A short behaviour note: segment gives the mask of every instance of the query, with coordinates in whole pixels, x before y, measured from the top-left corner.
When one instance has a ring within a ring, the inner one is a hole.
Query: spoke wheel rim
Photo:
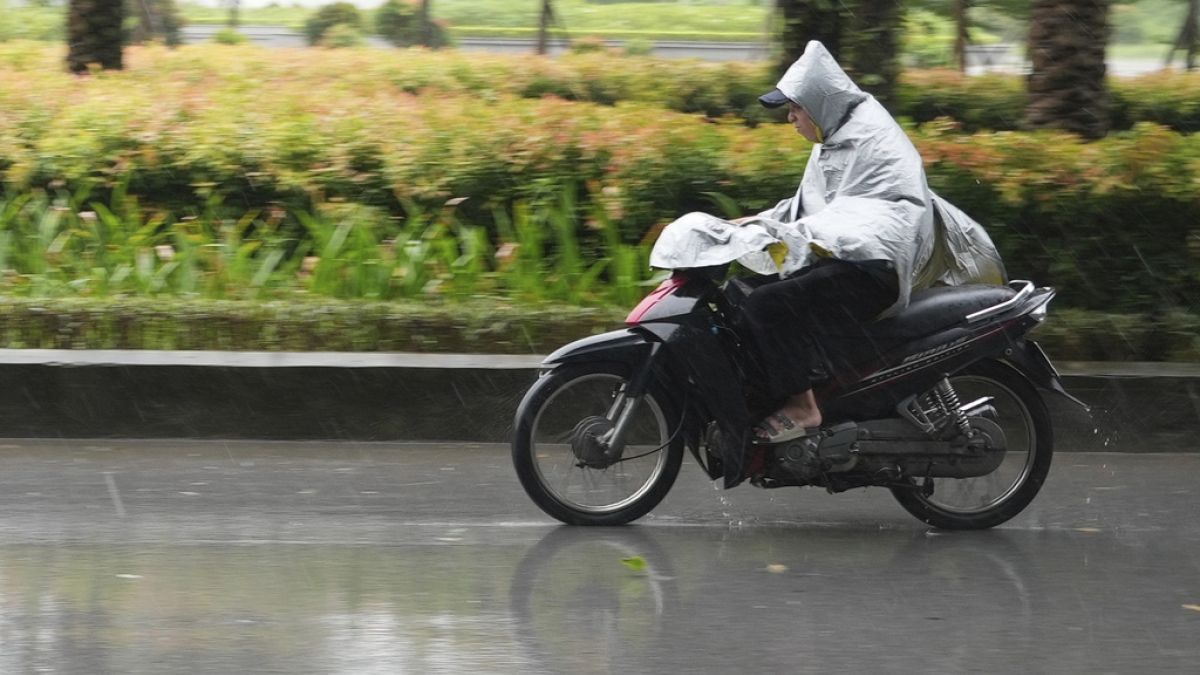
[[[658,433],[651,446],[634,447],[630,441],[623,454],[628,458],[601,469],[575,466],[578,462],[571,448],[570,437],[564,437],[562,432],[545,434],[543,427],[547,414],[560,399],[574,390],[589,384],[598,391],[606,387],[615,394],[626,378],[610,373],[592,373],[569,380],[551,394],[540,408],[532,426],[530,449],[532,464],[539,480],[551,497],[571,509],[592,514],[605,514],[615,512],[634,504],[651,490],[665,472],[668,461],[668,427],[665,413],[652,395],[646,394],[635,411],[637,422],[652,422]],[[623,474],[635,466],[647,472],[628,495],[612,501],[582,500],[570,492],[601,490],[601,486],[624,482]],[[592,415],[604,415],[612,401],[595,398],[596,407],[589,410]],[[567,468],[560,476],[550,475],[545,459]],[[659,446],[658,452],[642,457],[635,456]],[[548,435],[551,442],[542,437]]]
[[[1032,413],[1016,392],[993,378],[980,375],[962,375],[951,378],[952,384],[963,400],[972,400],[981,395],[994,396],[1000,426],[1005,431],[1006,455],[1001,466],[988,475],[967,479],[944,478],[933,479],[934,493],[928,496],[918,492],[920,499],[938,510],[959,515],[973,515],[986,512],[1004,503],[1014,496],[1027,481],[1032,471],[1037,451],[1037,434]],[[964,502],[981,487],[985,495],[996,494],[983,502],[968,506],[939,498],[939,494],[943,496],[962,497]],[[1010,473],[1014,468],[1016,474],[1006,482],[1000,475]],[[1014,425],[1019,424],[1024,429],[1020,434]]]

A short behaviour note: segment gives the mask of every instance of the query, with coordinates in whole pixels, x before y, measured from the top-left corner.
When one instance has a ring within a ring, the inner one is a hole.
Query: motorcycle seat
[[[955,286],[942,286],[913,292],[908,306],[897,315],[862,325],[825,326],[822,331],[825,338],[833,341],[835,348],[854,352],[862,350],[874,353],[950,328],[964,321],[967,315],[1003,302],[1013,297],[1016,292],[1007,286],[978,285]]]
[[[951,327],[965,320],[967,315],[993,306],[1008,300],[1017,293],[1013,289],[1005,286],[981,285],[947,286],[930,288],[914,292],[911,296],[909,305],[898,314],[863,326],[866,335],[878,339],[904,341],[917,339]]]

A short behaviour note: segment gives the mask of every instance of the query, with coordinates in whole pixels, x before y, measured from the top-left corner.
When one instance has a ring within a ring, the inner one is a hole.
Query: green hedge
[[[577,338],[621,327],[626,310],[551,306],[538,307],[514,305],[498,299],[465,304],[285,301],[245,302],[147,298],[96,299],[92,298],[29,299],[0,296],[0,348],[221,350],[244,351],[405,351],[447,353],[543,354]],[[1036,330],[1035,337],[1055,360],[1094,361],[1200,361],[1200,317],[1183,312],[1154,317],[1052,310],[1047,322]]]
[[[612,105],[623,102],[645,103],[680,112],[704,114],[711,117],[733,116],[751,125],[783,121],[782,115],[763,110],[755,98],[774,84],[763,63],[705,61],[594,53],[553,58],[414,51],[386,52],[370,51],[313,60],[307,53],[246,47],[236,50],[214,46],[190,46],[179,53],[134,49],[127,56],[140,72],[136,80],[211,78],[224,83],[237,82],[249,74],[265,81],[306,84],[325,92],[334,78],[342,80],[335,89],[349,88],[359,93],[383,87],[415,94],[539,97],[550,95],[565,99]],[[906,70],[898,86],[895,114],[921,124],[945,117],[956,120],[964,130],[1020,130],[1026,101],[1023,77],[1000,74],[966,77],[955,70]],[[1200,73],[1166,71],[1133,78],[1110,78],[1112,129],[1125,131],[1140,122],[1151,122],[1184,132],[1200,131]],[[37,42],[0,43],[0,65],[12,71],[20,86],[33,87],[38,74],[58,74],[58,52]],[[665,34],[646,36],[630,33],[628,37],[642,40],[666,38]]]
[[[965,130],[1020,130],[1027,100],[1023,76],[995,74],[967,77],[955,71],[930,70],[906,72],[897,93],[897,113],[921,124],[944,116],[958,121]],[[1126,130],[1141,122],[1153,122],[1181,132],[1200,131],[1200,73],[1165,71],[1132,78],[1109,78],[1111,100],[1110,113],[1112,130]]]
[[[517,306],[500,299],[450,305],[353,301],[218,301],[172,298],[67,298],[41,299],[0,296],[0,347],[18,349],[134,349],[264,351],[404,351],[448,353],[546,353],[574,339],[620,326],[625,312],[611,309]]]
[[[467,199],[457,207],[460,220],[497,229],[495,214],[522,200],[541,210],[571,190],[580,196],[576,222],[585,245],[603,240],[596,209],[621,225],[625,242],[652,241],[656,226],[683,212],[732,203],[751,213],[792,192],[808,156],[808,146],[785,124],[749,128],[631,103],[607,107],[548,98],[531,101],[506,96],[512,86],[552,94],[568,80],[572,90],[602,91],[612,59],[540,60],[518,75],[513,60],[448,58],[447,62],[373,52],[340,51],[310,65],[303,52],[214,47],[129,50],[130,69],[80,81],[32,62],[0,71],[0,171],[9,194],[72,191],[96,185],[95,200],[106,201],[105,190],[124,189],[140,197],[144,210],[167,209],[176,217],[202,215],[206,205],[221,203],[238,218],[255,209],[313,210],[328,202],[364,204],[400,219],[414,205],[438,209],[447,200]],[[1105,311],[1138,312],[1190,306],[1200,294],[1200,138],[1145,124],[1088,145],[1055,133],[962,133],[937,122],[911,132],[935,189],[989,226],[1014,275],[1061,287],[1061,304]],[[453,95],[433,84],[447,72],[473,95]],[[699,91],[665,71],[659,82],[676,93]],[[630,88],[655,81],[629,78]],[[704,81],[704,68],[690,73]]]

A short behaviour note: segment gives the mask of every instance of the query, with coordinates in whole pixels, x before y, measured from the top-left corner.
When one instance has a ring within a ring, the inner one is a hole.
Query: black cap
[[[789,99],[782,91],[777,88],[757,98],[764,107],[771,108],[777,108],[788,103]]]

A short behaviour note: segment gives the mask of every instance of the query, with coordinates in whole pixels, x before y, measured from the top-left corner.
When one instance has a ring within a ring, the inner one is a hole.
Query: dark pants
[[[743,305],[743,321],[760,353],[769,396],[774,399],[782,399],[811,389],[809,374],[815,365],[810,343],[819,339],[824,329],[834,332],[838,326],[857,325],[871,321],[895,302],[898,295],[898,281],[893,267],[885,261],[849,262],[832,259],[825,259],[782,280],[759,287],[751,293]]]

